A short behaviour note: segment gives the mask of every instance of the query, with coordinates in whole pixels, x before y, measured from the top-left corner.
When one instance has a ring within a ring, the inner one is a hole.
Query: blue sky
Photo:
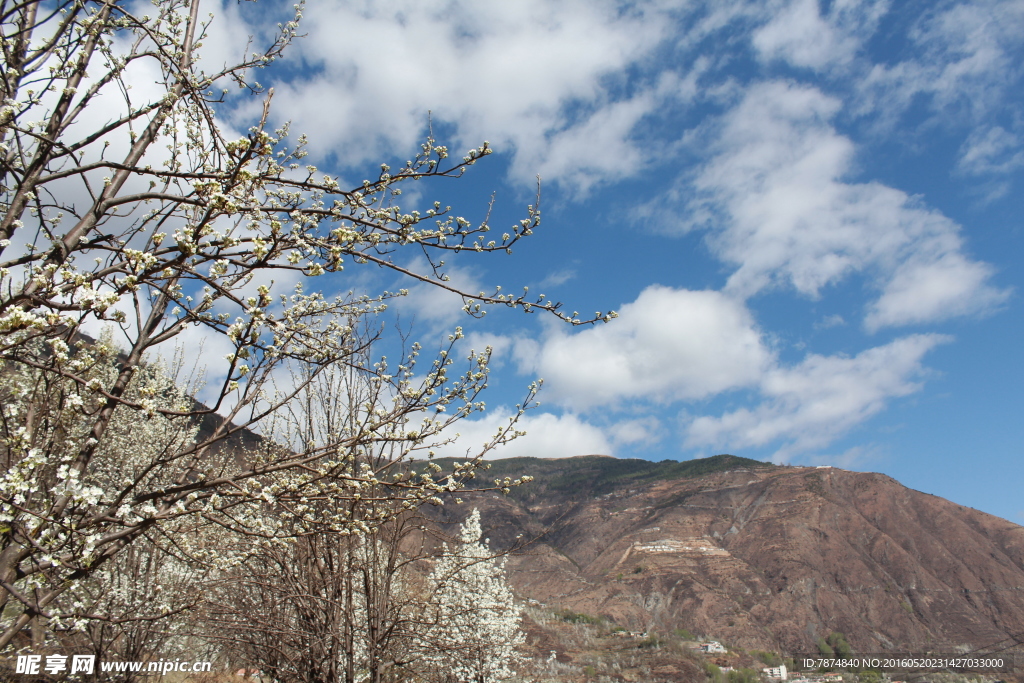
[[[545,378],[540,407],[524,420],[528,435],[506,449],[504,455],[568,456],[591,452],[652,459],[685,459],[726,452],[759,459],[884,472],[915,488],[1024,524],[1021,316],[1024,164],[1024,1],[914,2],[811,0],[616,3],[592,0],[338,2],[314,2],[305,11],[302,38],[283,61],[258,79],[275,87],[274,115],[309,135],[317,164],[357,183],[384,162],[404,162],[424,136],[430,110],[436,137],[460,153],[487,140],[497,151],[462,179],[430,185],[403,197],[409,209],[441,199],[469,218],[481,218],[493,192],[496,230],[521,218],[541,176],[543,224],[513,255],[452,260],[452,279],[472,289],[529,287],[582,312],[616,309],[621,317],[606,325],[573,329],[539,315],[496,310],[481,321],[463,319],[460,301],[418,286],[397,309],[427,344],[461,323],[475,346],[493,345],[495,356],[487,416],[462,424],[461,452],[492,432],[534,377]],[[261,18],[232,3],[224,7],[222,49],[259,28]],[[257,103],[238,99],[224,117],[241,128]],[[367,284],[357,278],[333,283],[341,289]]]

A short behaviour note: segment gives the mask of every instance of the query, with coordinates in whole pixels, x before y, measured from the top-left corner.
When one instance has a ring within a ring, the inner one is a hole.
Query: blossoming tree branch
[[[397,363],[373,356],[373,317],[406,290],[335,295],[344,270],[371,266],[460,295],[467,315],[482,316],[489,305],[548,312],[573,325],[611,319],[614,311],[584,318],[540,297],[461,290],[446,276],[447,261],[462,252],[508,252],[540,224],[539,204],[528,206],[523,220],[493,233],[488,218],[475,224],[437,201],[411,211],[399,205],[402,186],[420,180],[457,177],[492,151],[486,143],[458,158],[429,137],[413,159],[381,170],[355,187],[343,190],[337,178],[304,163],[308,141],[269,124],[273,91],[255,82],[254,73],[276,61],[298,35],[301,6],[267,43],[232,66],[207,68],[199,58],[209,25],[199,0],[157,0],[148,16],[117,0],[44,2],[0,2],[0,203],[0,392],[4,411],[0,419],[0,607],[4,608],[0,648],[38,619],[68,629],[97,618],[84,597],[92,577],[133,543],[145,538],[182,556],[217,563],[201,527],[269,539],[327,530],[343,534],[366,535],[403,512],[469,489],[507,488],[519,482],[474,483],[484,453],[517,435],[515,417],[469,457],[446,472],[429,461],[430,449],[449,438],[453,424],[484,407],[478,396],[487,383],[488,349],[459,359],[460,328],[427,360],[414,344]],[[214,398],[200,405],[172,359],[175,342],[198,330],[231,348],[221,365],[207,371]],[[328,420],[308,401],[312,389],[326,390],[346,375],[344,417]],[[231,132],[219,113],[242,97],[259,98],[258,116],[245,133]],[[224,445],[248,430],[263,436],[243,453]],[[425,258],[423,271],[407,267],[414,253]],[[529,408],[537,387],[532,384],[518,410]],[[300,282],[284,292],[273,278]],[[85,332],[107,327],[98,340]]]

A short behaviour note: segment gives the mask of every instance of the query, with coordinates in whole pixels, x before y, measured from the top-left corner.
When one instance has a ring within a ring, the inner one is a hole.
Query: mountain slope
[[[1024,632],[1024,527],[905,487],[885,475],[826,468],[777,467],[728,455],[675,464],[589,456],[552,460],[521,458],[495,462],[488,476],[531,474],[538,479],[507,496],[479,496],[473,503],[481,507],[494,543],[511,545],[518,535],[539,539],[509,563],[512,581],[522,596],[552,606],[606,617],[627,628],[669,630],[680,628],[713,635],[735,645],[799,652],[813,651],[816,638],[840,630],[858,652],[894,650],[915,651],[981,647]]]

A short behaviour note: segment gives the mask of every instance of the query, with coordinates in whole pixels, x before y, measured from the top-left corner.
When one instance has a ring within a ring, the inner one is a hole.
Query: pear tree
[[[452,424],[481,409],[489,353],[459,354],[460,330],[425,361],[418,346],[392,364],[365,352],[378,341],[371,319],[408,288],[348,293],[347,276],[366,268],[461,296],[466,314],[480,317],[490,305],[547,312],[573,325],[611,319],[613,311],[585,319],[551,301],[503,291],[465,292],[448,279],[449,262],[462,252],[507,253],[540,224],[539,202],[527,207],[523,219],[492,234],[489,216],[474,222],[438,201],[402,207],[401,188],[415,181],[457,177],[493,151],[487,142],[458,156],[429,136],[412,159],[381,167],[351,188],[308,162],[311,141],[271,122],[272,89],[263,88],[254,75],[277,62],[299,34],[302,6],[263,45],[250,45],[234,65],[208,64],[201,59],[211,20],[200,0],[159,0],[145,5],[107,0],[0,0],[0,356],[6,397],[0,431],[0,649],[36,620],[88,619],[88,606],[69,597],[126,548],[143,539],[188,526],[185,517],[265,540],[319,525],[340,533],[367,534],[384,522],[383,518],[313,517],[321,500],[354,501],[370,488],[407,510],[441,495],[481,486],[472,481],[484,452],[518,433],[506,424],[482,450],[445,472],[394,467],[446,438]],[[302,442],[290,438],[306,420],[295,399],[332,367],[359,375],[368,394],[349,420]],[[206,370],[204,404],[168,383],[179,368],[153,365],[177,344],[195,345],[198,338],[227,351]],[[256,116],[241,128],[228,125],[222,114],[242,99],[257,98]],[[255,431],[265,437],[240,453],[225,446]],[[371,464],[362,456],[384,448],[393,458]],[[92,340],[106,324],[114,334],[97,345]],[[427,265],[420,271],[409,266],[415,254]]]

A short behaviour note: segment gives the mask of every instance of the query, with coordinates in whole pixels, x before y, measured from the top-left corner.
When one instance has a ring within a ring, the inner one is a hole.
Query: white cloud
[[[464,302],[461,296],[441,286],[424,282],[417,282],[407,287],[409,294],[395,300],[391,305],[392,309],[403,315],[413,316],[416,321],[427,324],[432,332],[447,330],[467,315],[463,311]],[[475,272],[469,268],[446,266],[443,271],[449,278],[444,286],[475,294],[484,290]],[[411,272],[430,274],[431,270],[425,258],[417,257],[404,267]]]
[[[689,206],[704,224],[714,253],[734,269],[724,292],[649,287],[611,324],[572,333],[557,329],[535,342],[486,333],[470,335],[469,346],[495,346],[495,368],[513,351],[521,369],[548,379],[543,398],[578,410],[706,399],[734,389],[759,388],[763,401],[719,416],[697,417],[688,427],[688,446],[745,447],[785,442],[778,456],[820,448],[883,409],[889,400],[919,390],[923,355],[945,337],[914,335],[851,357],[811,355],[793,367],[779,365],[743,301],[772,287],[789,287],[810,298],[855,274],[863,274],[875,299],[864,308],[868,331],[990,311],[1009,295],[991,285],[993,268],[965,255],[958,224],[900,190],[874,182],[854,182],[857,147],[831,124],[845,104],[815,88],[775,81],[744,88],[725,71],[731,49],[698,58],[686,79],[674,71],[679,64],[645,63],[669,39],[682,54],[733,22],[743,26],[730,45],[750,40],[759,58],[817,70],[827,78],[852,73],[865,39],[873,33],[889,2],[849,0],[709,3],[680,9],[671,2],[638,3],[626,9],[610,0],[526,0],[513,4],[398,0],[387,4],[330,0],[310,6],[303,31],[310,34],[292,50],[312,70],[276,87],[275,113],[348,164],[405,153],[419,140],[429,108],[445,135],[467,148],[486,138],[502,151],[511,150],[514,179],[529,180],[538,172],[583,194],[598,184],[634,175],[670,145],[639,147],[637,132],[663,108],[699,96],[718,103],[740,92],[741,102],[712,131],[711,159],[690,178],[699,192]],[[904,112],[922,92],[938,110],[962,103],[978,117],[998,106],[1008,83],[1019,83],[1020,61],[1013,59],[1024,19],[1021,3],[982,2],[971,5],[945,5],[916,24],[914,58],[872,69],[857,96],[866,106]],[[498,454],[561,457],[658,442],[664,429],[654,416],[593,424],[585,417],[531,412],[522,422],[529,434]],[[959,169],[966,174],[1006,174],[1022,167],[1020,136],[987,122],[962,146]],[[418,284],[395,306],[438,330],[462,318],[460,297]],[[241,21],[228,3],[228,23],[215,23],[205,58],[211,66],[236,54],[245,30],[223,32]],[[501,410],[459,423],[464,436],[449,456],[480,446],[511,414]],[[453,283],[472,292],[481,290],[476,271],[452,270]],[[577,275],[567,269],[545,277],[544,286],[559,286]],[[213,337],[203,356],[223,358],[223,337]],[[844,325],[850,312],[823,318],[816,328]],[[835,461],[852,462],[863,453],[853,448]],[[142,85],[153,88],[153,74],[141,74]],[[190,330],[188,340],[197,343],[203,330]]]
[[[659,420],[651,415],[643,418],[628,419],[616,422],[607,427],[606,431],[617,446],[625,445],[632,446],[650,445],[659,442],[664,436],[664,430]]]
[[[878,467],[878,463],[885,458],[885,450],[874,444],[869,444],[862,446],[854,446],[838,454],[805,454],[795,459],[799,462],[819,466],[827,465],[844,469],[861,469],[871,467]],[[774,460],[777,464],[786,462],[784,458],[778,457]]]
[[[873,331],[883,327],[935,321],[957,316],[988,312],[1006,301],[1010,291],[995,289],[987,285],[994,269],[987,264],[969,260],[956,250],[938,247],[939,255],[916,254],[899,266],[886,286],[881,297],[869,306],[865,322],[867,329]]]
[[[772,357],[743,304],[719,292],[679,290],[652,284],[635,301],[620,308],[618,320],[569,335],[556,328],[541,343],[519,340],[516,350],[522,369],[545,378],[545,398],[579,409],[603,405],[613,405],[625,399],[667,400],[697,399],[757,382]]]
[[[767,23],[755,31],[752,37],[752,43],[764,60],[782,59],[796,66],[820,70],[852,61],[865,38],[872,33],[890,5],[887,1],[838,0],[831,3],[827,14],[823,17],[819,0],[793,0]]]
[[[247,47],[250,53],[269,43],[273,38],[264,26],[269,22],[264,22],[263,26],[254,26],[245,21],[239,3],[228,0],[220,0],[213,11],[213,19],[207,21],[199,50],[201,68],[208,74],[216,73],[227,67],[244,62],[251,55],[246,53]],[[144,14],[150,10],[145,3],[139,2],[139,15]],[[224,83],[217,86],[227,87],[234,83]],[[250,45],[249,37],[254,37],[254,41]]]
[[[630,133],[641,118],[651,112],[658,102],[653,93],[645,91],[632,98],[605,106],[582,122],[552,136],[551,145],[534,149],[531,156],[518,155],[516,163],[517,174],[527,178],[532,168],[543,178],[552,177],[575,186],[582,193],[586,193],[593,184],[609,177],[629,177],[644,164],[643,153],[630,141]]]
[[[487,138],[500,152],[515,148],[519,180],[531,180],[539,169],[553,178],[586,186],[603,178],[620,177],[634,171],[639,160],[628,139],[635,122],[656,106],[658,98],[644,91],[613,103],[608,80],[653,51],[671,26],[654,7],[623,10],[614,2],[527,0],[512,3],[424,2],[359,3],[336,0],[311,5],[303,26],[309,35],[295,46],[305,64],[315,70],[315,75],[276,86],[275,115],[295,122],[294,130],[315,134],[314,144],[334,150],[343,161],[353,164],[395,153],[406,154],[420,139],[430,109],[438,122],[455,124],[455,139],[468,148]],[[593,134],[600,134],[601,149],[593,145]]]
[[[958,225],[899,190],[875,182],[855,183],[844,180],[854,167],[854,143],[836,132],[829,121],[838,111],[841,103],[816,89],[785,82],[771,82],[752,86],[735,109],[725,116],[712,158],[694,179],[697,195],[689,203],[696,218],[710,229],[709,244],[721,259],[736,266],[725,291],[745,298],[772,286],[789,285],[806,296],[818,297],[821,289],[859,271],[868,274],[882,295],[869,309],[865,325],[870,329],[937,320],[963,314],[986,312],[1008,295],[988,284],[993,269],[964,255]]]
[[[986,105],[1000,99],[1004,88],[1014,82],[1021,72],[1021,66],[1013,54],[1020,52],[1020,34],[1024,27],[1024,4],[1016,0],[983,0],[979,2],[949,4],[943,11],[925,15],[911,35],[924,54],[920,63],[930,66],[928,87],[934,94],[940,106],[977,97],[974,107]]]
[[[818,322],[814,323],[814,329],[819,330],[845,326],[847,321],[839,314],[833,314],[827,316]]]
[[[169,362],[176,352],[180,352],[185,371],[202,378],[203,382],[195,398],[208,406],[213,406],[220,399],[227,368],[226,355],[235,352],[235,347],[225,335],[213,332],[205,326],[190,325],[185,327],[173,340],[157,349],[160,357]],[[233,395],[226,399],[221,412],[226,412],[235,404]]]
[[[927,334],[904,337],[886,345],[867,350],[853,357],[811,355],[795,367],[777,367],[766,373],[761,383],[762,403],[752,409],[742,408],[717,417],[704,416],[694,419],[689,426],[686,441],[687,447],[706,447],[717,449],[757,447],[780,441],[787,442],[776,454],[777,458],[824,446],[883,409],[890,399],[908,395],[921,389],[919,379],[926,372],[920,361],[924,354],[949,338],[941,335]]]
[[[612,442],[602,429],[573,414],[558,415],[534,412],[523,415],[516,428],[525,431],[526,435],[515,439],[511,443],[498,447],[488,454],[487,458],[530,457],[555,458],[594,454],[610,455],[613,451]],[[461,435],[455,443],[435,450],[439,457],[465,457],[475,455],[499,430],[507,425],[512,412],[504,408],[499,408],[478,419],[466,419],[457,423],[452,431]]]
[[[972,175],[995,174],[1005,174],[1024,166],[1024,146],[1019,136],[1006,130],[1000,126],[977,129],[964,143],[958,163],[958,168],[964,172]]]
[[[499,369],[505,366],[508,358],[513,350],[514,340],[510,337],[493,333],[475,331],[468,333],[462,346],[478,353],[489,347],[491,348],[491,359],[489,365],[491,370]]]
[[[795,0],[770,22],[755,32],[753,36],[753,43],[762,56],[768,58],[784,59],[797,66],[821,67],[836,61],[847,61],[852,55],[853,44],[837,35],[833,28],[820,16],[817,0]]]
[[[937,11],[923,13],[910,32],[913,48],[910,58],[892,65],[881,63],[874,65],[859,86],[857,101],[862,111],[872,110],[892,122],[925,95],[925,102],[948,121],[965,117],[977,120],[1004,106],[1006,90],[1017,87],[1022,72],[1020,35],[1024,28],[1024,5],[1018,0],[982,0],[968,3],[948,3]]]
[[[927,371],[920,361],[927,352],[949,338],[934,333],[908,336],[850,357],[810,354],[794,367],[780,364],[763,342],[747,309],[737,300],[719,292],[678,290],[654,285],[643,291],[636,301],[622,307],[619,320],[570,335],[555,329],[542,341],[517,339],[514,350],[522,370],[545,377],[545,399],[576,410],[625,409],[625,414],[600,428],[569,417],[559,418],[569,440],[583,439],[581,431],[616,447],[652,445],[665,437],[663,427],[655,416],[634,417],[630,407],[701,399],[739,388],[756,388],[761,398],[754,397],[752,405],[717,416],[698,416],[686,426],[685,448],[740,449],[782,443],[777,459],[822,448],[883,409],[891,399],[917,392]]]
[[[562,269],[551,273],[544,278],[539,284],[540,287],[557,287],[577,277],[577,271],[574,269]]]

